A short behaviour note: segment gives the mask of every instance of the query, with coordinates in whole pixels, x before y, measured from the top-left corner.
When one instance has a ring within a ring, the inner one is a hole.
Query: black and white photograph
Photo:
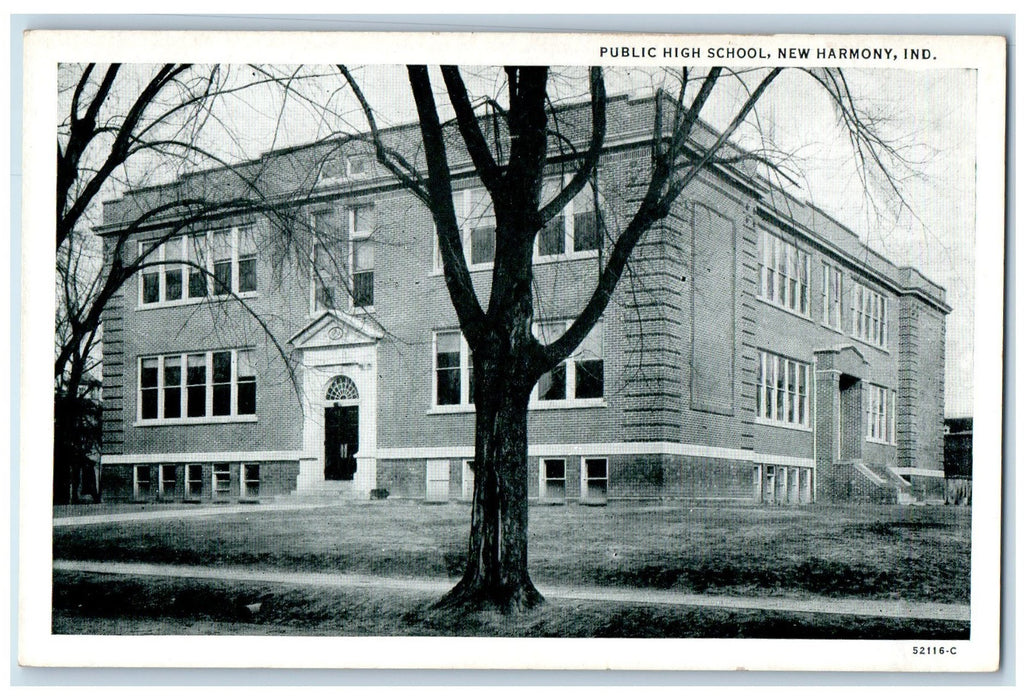
[[[22,348],[22,396],[47,416],[52,375],[52,440],[22,436],[21,660],[28,665],[758,669],[821,670],[992,670],[998,662],[1005,43],[1000,37],[152,33],[32,32],[26,38],[26,137],[26,203],[22,292],[35,332]]]

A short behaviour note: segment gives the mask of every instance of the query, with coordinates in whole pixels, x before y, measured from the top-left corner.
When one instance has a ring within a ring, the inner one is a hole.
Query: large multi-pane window
[[[139,419],[145,421],[174,420],[192,418],[248,416],[256,414],[256,382],[252,350],[223,350],[209,352],[145,357],[139,358]]]
[[[832,328],[838,329],[842,328],[842,308],[843,274],[841,269],[829,263],[824,262],[822,270],[822,323]]]
[[[560,213],[548,221],[537,236],[537,255],[541,258],[560,256],[570,253],[590,252],[598,249],[601,236],[601,221],[595,206],[595,192],[590,184],[587,184]],[[544,183],[541,201],[543,205],[554,198],[564,183],[560,180],[549,180]]]
[[[881,347],[887,346],[887,298],[883,295],[858,282],[853,282],[851,300],[851,334],[859,339]]]
[[[868,384],[865,396],[866,436],[868,440],[885,443],[895,443],[894,420],[896,393],[884,387],[873,384]]]
[[[535,399],[540,402],[588,399],[601,399],[604,394],[603,324],[599,322],[592,329],[571,356],[541,377],[535,388]],[[535,327],[535,335],[544,344],[548,345],[560,337],[567,329],[569,322],[565,321],[539,322]]]
[[[766,301],[803,315],[809,315],[809,298],[810,256],[795,245],[776,236],[761,228],[759,234],[759,296]]]
[[[434,333],[434,373],[433,402],[435,407],[454,406],[468,406],[473,404],[473,360],[469,347],[459,331],[442,331]]]
[[[196,301],[207,297],[212,289],[214,295],[251,294],[258,290],[256,233],[251,225],[220,229],[206,233],[175,236],[162,243],[143,241],[138,244],[138,256],[147,255],[148,266],[140,271],[139,300],[140,306]]]
[[[787,358],[765,351],[759,351],[756,369],[756,415],[759,420],[797,427],[808,427],[809,421],[810,372],[808,364]]]

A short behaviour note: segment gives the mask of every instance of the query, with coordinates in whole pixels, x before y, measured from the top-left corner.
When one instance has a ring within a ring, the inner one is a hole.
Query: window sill
[[[593,399],[581,399],[550,401],[532,401],[528,407],[528,411],[545,410],[570,409],[602,408],[609,407],[606,401],[603,397]],[[467,405],[435,406],[426,411],[427,415],[473,413],[477,410],[473,404]]]
[[[788,429],[808,433],[812,433],[812,427],[810,426],[799,425],[766,419],[757,417],[754,424],[770,427]]]
[[[593,250],[585,250],[559,254],[542,256],[537,253],[533,258],[533,264],[548,264],[581,260],[594,259],[598,257],[598,249]]]
[[[895,443],[894,443],[879,439],[866,436],[865,439],[867,443],[878,445],[885,447],[896,447]]]
[[[241,292],[234,295],[210,295],[202,297],[189,298],[178,300],[141,304],[137,304],[136,311],[198,305],[207,302],[220,302],[238,298],[244,300],[256,298],[260,295],[258,291],[252,292]]]
[[[242,416],[208,416],[189,418],[161,419],[152,419],[138,420],[133,423],[133,427],[151,427],[170,426],[193,425],[235,423],[254,423],[258,420],[256,415],[244,415]]]
[[[591,399],[573,399],[546,401],[533,400],[529,405],[529,411],[538,410],[569,409],[590,408],[603,408],[609,406],[604,398],[593,398]]]
[[[453,405],[435,406],[426,411],[426,415],[460,414],[473,413],[475,412],[476,408],[473,404],[459,404]]]
[[[849,333],[845,335],[851,339],[878,351],[889,355],[890,351],[885,346],[879,345],[871,341]]]
[[[762,303],[768,306],[805,321],[812,322],[811,316],[789,308],[779,304],[760,295],[756,295],[756,299]]]

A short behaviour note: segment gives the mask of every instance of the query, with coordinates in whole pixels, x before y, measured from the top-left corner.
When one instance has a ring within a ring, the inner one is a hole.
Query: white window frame
[[[355,302],[355,276],[357,272],[355,268],[355,243],[371,241],[371,245],[376,245],[372,239],[375,226],[367,230],[356,231],[357,210],[376,212],[374,204],[364,204],[350,207],[347,212],[348,218],[349,242],[348,256],[349,294],[349,310],[355,313],[373,313],[375,309],[375,303],[364,306],[357,306]],[[370,271],[372,278],[372,296],[373,294],[373,281],[377,264],[377,250],[375,250],[375,264]]]
[[[235,297],[247,299],[259,296],[260,285],[258,273],[256,290],[240,292],[240,250],[239,241],[241,232],[255,229],[255,223],[248,222],[235,225],[213,228],[205,232],[176,235],[163,242],[151,256],[150,261],[161,263],[143,268],[137,274],[138,281],[137,310],[195,304]],[[212,241],[214,232],[229,231],[229,239],[231,262],[231,292],[216,295]],[[202,236],[205,278],[207,294],[194,297],[189,295],[189,274],[196,269],[188,264],[191,239]],[[171,300],[166,299],[166,271],[173,267],[181,267],[182,293],[180,298]],[[158,302],[144,302],[143,287],[143,275],[150,274],[157,269],[159,287]],[[158,239],[138,242],[138,253],[140,257],[155,244]],[[169,260],[182,260],[180,264],[164,264]],[[259,272],[259,250],[254,254]],[[177,254],[167,252],[177,247]]]
[[[177,465],[173,464],[160,464],[158,467],[158,495],[162,499],[170,497],[173,498],[177,487]],[[165,471],[167,468],[175,472],[175,477],[171,484],[170,492],[169,494],[164,483],[168,481]]]
[[[843,304],[844,290],[844,276],[843,269],[831,262],[823,261],[822,292],[821,296],[822,310],[821,321],[824,326],[839,331],[844,328]],[[836,324],[834,321],[833,314],[836,310]]]
[[[474,410],[473,397],[470,390],[470,378],[471,372],[470,361],[471,355],[468,343],[459,329],[440,329],[432,332],[431,408],[431,412],[457,412],[470,411]],[[438,357],[437,342],[439,334],[450,334],[459,333],[460,345],[460,402],[453,404],[438,404]]]
[[[864,414],[866,419],[865,437],[868,442],[879,444],[891,445],[896,444],[894,429],[894,420],[896,392],[886,387],[868,382],[864,398],[865,404]]]
[[[136,391],[137,412],[136,426],[157,425],[195,424],[225,422],[253,422],[257,420],[257,413],[249,414],[238,414],[238,353],[253,350],[250,348],[240,348],[167,354],[163,355],[142,355],[137,358]],[[226,415],[213,415],[213,354],[230,352],[230,412]],[[202,355],[205,359],[205,407],[203,416],[188,416],[188,356]],[[164,360],[171,357],[180,358],[181,368],[180,399],[180,416],[175,418],[165,418],[165,393]],[[143,360],[157,359],[157,418],[142,418],[143,405],[142,368]]]
[[[472,501],[474,493],[474,485],[475,473],[472,467],[474,459],[463,459],[461,462],[462,473],[461,471],[461,497],[463,500]]]
[[[240,494],[242,498],[258,498],[261,484],[260,467],[260,463],[244,463],[240,465]],[[247,471],[251,468],[256,468],[256,479],[251,479]],[[251,491],[253,483],[255,485],[255,489]]]
[[[565,502],[567,497],[567,471],[568,459],[560,457],[543,457],[539,459],[539,500],[550,502]],[[563,479],[548,479],[546,473],[546,466],[548,462],[561,462],[563,465]],[[563,487],[563,494],[562,498],[549,494],[549,481],[555,482],[562,481]]]
[[[774,306],[804,318],[810,318],[811,306],[811,255],[793,243],[784,239],[764,228],[759,228],[759,281],[758,298]],[[805,307],[801,305],[802,297],[801,293],[802,285],[800,274],[797,278],[792,277],[789,269],[791,260],[795,260],[795,266],[800,268],[803,262],[805,270]],[[786,281],[782,300],[780,297],[779,282],[781,277]],[[767,281],[771,272],[773,273],[773,283],[767,292]],[[797,288],[792,292],[792,282]]]
[[[152,491],[152,473],[150,469],[150,465],[134,465],[133,470],[133,499],[138,500],[148,499]],[[140,487],[142,483],[146,483],[146,493],[142,495]],[[146,469],[146,480],[140,479],[141,471]]]
[[[875,347],[886,350],[888,339],[888,297],[882,293],[862,282],[853,279],[852,284],[850,310],[851,317],[850,326],[850,336]]]
[[[605,380],[606,364],[606,345],[604,331],[604,323],[601,318],[587,335],[598,334],[601,344],[602,352],[601,357],[603,364],[603,395],[598,397],[576,398],[577,382],[577,362],[580,358],[580,344],[561,364],[565,364],[565,376],[566,386],[564,399],[544,400],[539,398],[537,383],[532,390],[529,406],[530,409],[573,408],[599,406],[606,406],[606,384]],[[540,325],[561,325],[562,329],[559,333],[563,334],[573,321],[567,320],[556,319],[536,321],[532,329],[537,339]]]
[[[580,460],[580,479],[581,483],[580,494],[580,498],[583,502],[594,503],[604,503],[608,502],[609,490],[609,461],[608,457],[591,456],[582,456]],[[588,461],[600,461],[604,463],[605,467],[605,476],[600,478],[596,477],[591,477],[588,472]],[[603,497],[599,498],[593,498],[589,496],[589,485],[593,482],[603,482],[605,488]]]
[[[759,350],[756,357],[756,423],[805,430],[811,430],[810,397],[813,392],[812,382],[813,374],[810,364],[765,350]],[[784,416],[777,416],[778,380],[782,366],[784,373]],[[787,377],[791,366],[795,368],[795,389],[793,393],[788,387]],[[799,420],[788,419],[789,408]],[[804,384],[805,394],[801,393],[801,376],[804,375]]]
[[[224,499],[231,499],[231,465],[228,463],[213,463],[211,470],[211,496],[213,500]],[[223,472],[218,472],[221,467],[225,468]],[[227,487],[223,489],[221,487],[223,483]]]
[[[190,463],[185,465],[185,498],[190,500],[201,498],[203,493],[203,464]],[[198,479],[191,479],[191,473],[194,469],[198,470],[199,475]],[[194,486],[198,484],[198,490],[194,491]]]

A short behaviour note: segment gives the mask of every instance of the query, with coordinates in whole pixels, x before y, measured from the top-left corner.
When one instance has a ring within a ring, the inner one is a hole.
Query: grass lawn
[[[968,639],[970,623],[684,607],[554,601],[522,615],[504,616],[492,612],[458,613],[431,609],[432,600],[420,594],[352,589],[305,588],[247,583],[102,576],[61,572],[55,573],[53,628],[54,634],[141,635],[226,635],[453,636],[638,638],[909,639]],[[260,609],[253,613],[245,606],[260,601]]]
[[[831,507],[781,508],[612,505],[605,507],[532,507],[529,557],[532,575],[539,582],[631,586],[720,594],[889,598],[967,604],[969,600],[970,550],[969,511],[943,507]],[[433,506],[403,502],[349,503],[312,510],[232,514],[169,520],[57,528],[54,532],[54,558],[244,566],[289,570],[348,572],[403,576],[454,576],[460,574],[469,526],[469,507],[459,504]]]

